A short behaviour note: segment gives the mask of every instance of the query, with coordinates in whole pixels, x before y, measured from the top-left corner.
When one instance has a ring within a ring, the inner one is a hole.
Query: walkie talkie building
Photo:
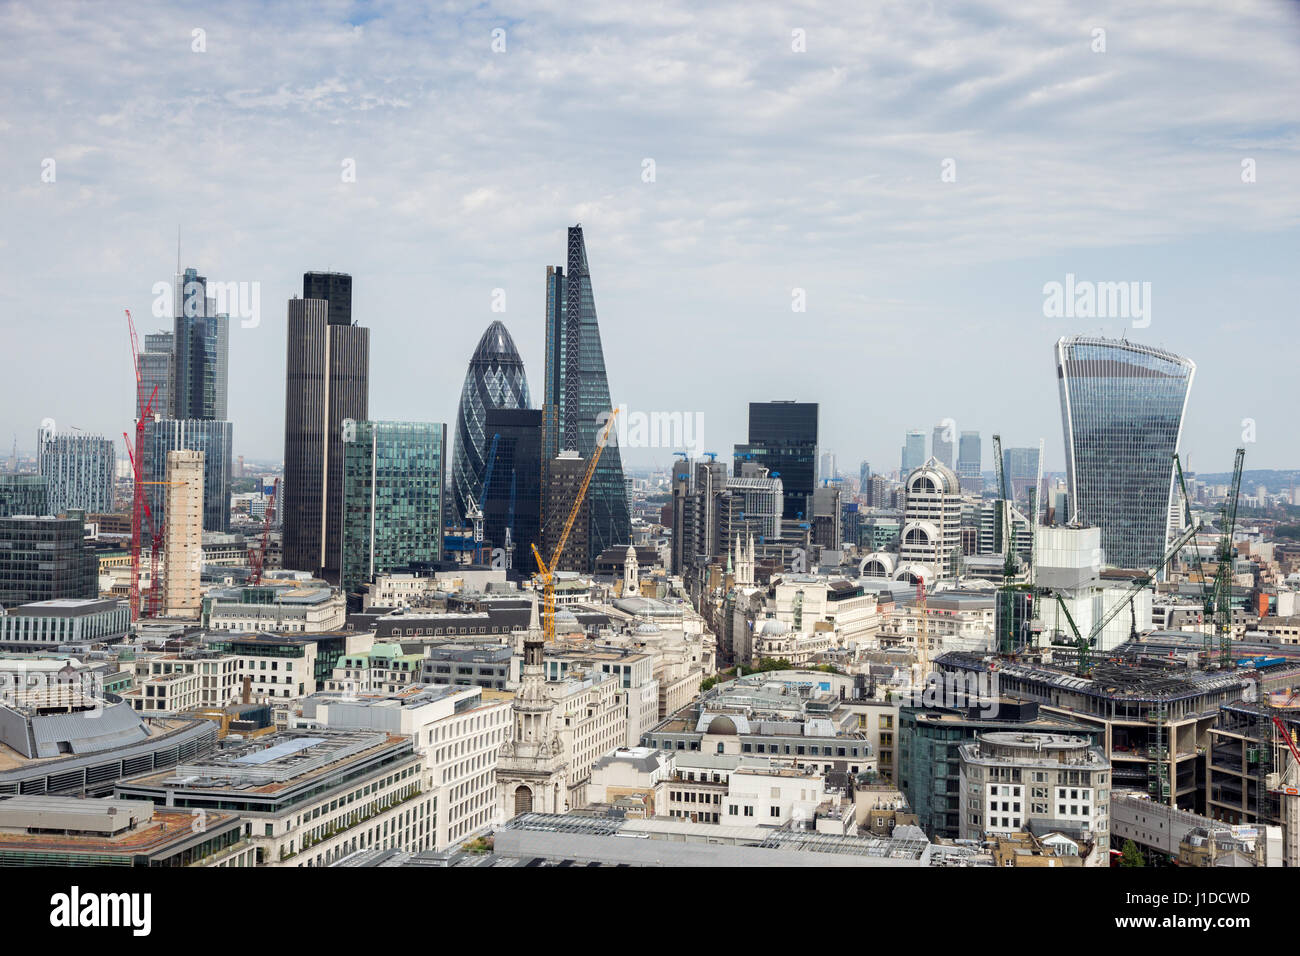
[[[1061,400],[1070,513],[1069,518],[1100,528],[1102,546],[1108,563],[1127,568],[1151,569],[1161,559],[1169,537],[1169,509],[1175,476],[1172,457],[1179,444],[1185,408],[1195,370],[1195,362],[1167,351],[1131,342],[1084,336],[1061,338],[1055,348]]]

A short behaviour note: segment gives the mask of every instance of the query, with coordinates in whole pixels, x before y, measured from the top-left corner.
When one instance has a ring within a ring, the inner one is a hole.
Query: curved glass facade
[[[1168,540],[1169,505],[1175,476],[1172,457],[1178,447],[1186,403],[1195,370],[1195,362],[1166,351],[1126,341],[1079,336],[1059,340],[1055,351],[1061,400],[1071,517],[1101,530],[1101,544],[1108,562],[1119,567],[1150,569],[1160,560]]]
[[[453,498],[456,517],[463,521],[470,501],[479,499],[492,436],[485,428],[488,409],[530,409],[530,399],[525,370],[512,338],[501,321],[492,322],[482,336],[471,359],[462,390],[457,417],[452,474]]]

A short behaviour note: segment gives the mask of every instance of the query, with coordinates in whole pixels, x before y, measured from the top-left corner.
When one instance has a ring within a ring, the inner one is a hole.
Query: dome
[[[725,716],[717,716],[712,719],[705,733],[717,735],[737,735],[737,730],[736,725],[733,720]]]
[[[635,633],[640,634],[656,634],[661,633],[661,629],[655,624],[651,622],[644,622],[635,627]]]
[[[906,484],[908,494],[942,494],[951,495],[960,493],[960,479],[952,469],[932,457],[923,465],[913,470],[908,476]]]
[[[791,626],[777,619],[770,619],[765,621],[759,630],[759,633],[765,636],[781,636],[788,635],[791,631]]]

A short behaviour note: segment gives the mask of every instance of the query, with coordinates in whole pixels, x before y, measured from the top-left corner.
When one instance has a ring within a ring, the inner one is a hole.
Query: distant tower
[[[625,565],[624,587],[623,592],[624,596],[634,596],[639,594],[639,570],[637,558],[634,546],[629,545],[626,552]]]

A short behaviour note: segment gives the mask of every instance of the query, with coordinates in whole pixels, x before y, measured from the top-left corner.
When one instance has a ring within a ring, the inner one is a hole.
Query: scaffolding
[[[1167,723],[1168,719],[1167,704],[1164,700],[1157,700],[1147,713],[1147,719],[1152,725],[1148,740],[1147,754],[1148,758],[1148,791],[1152,798],[1166,804],[1170,804],[1171,786],[1170,752]]]

